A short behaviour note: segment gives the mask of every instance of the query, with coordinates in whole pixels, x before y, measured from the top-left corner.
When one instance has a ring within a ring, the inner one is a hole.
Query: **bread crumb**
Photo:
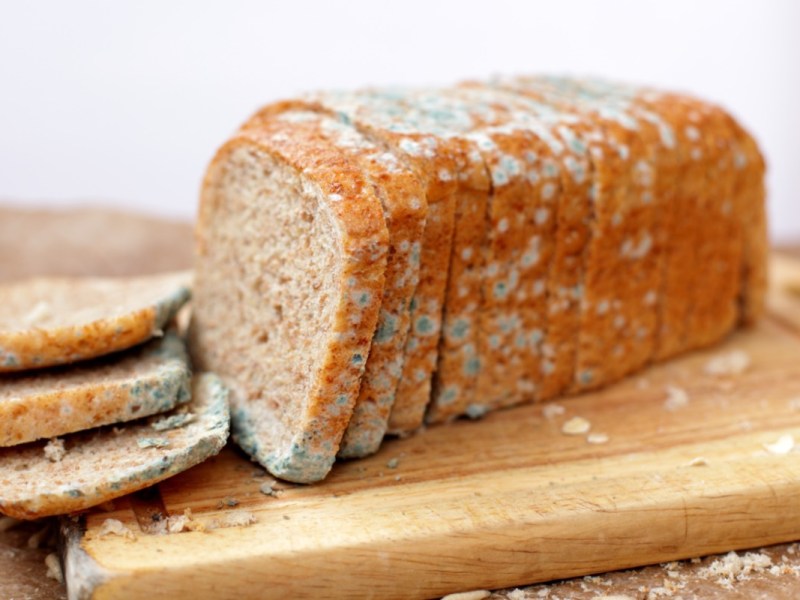
[[[609,436],[604,433],[590,433],[587,437],[587,442],[591,444],[606,444],[609,440]]]
[[[397,458],[393,458],[386,462],[386,464],[387,468],[391,469],[395,469],[397,468],[399,464],[399,460]]]
[[[55,580],[60,584],[64,584],[63,572],[61,566],[59,559],[55,553],[51,553],[46,556],[44,561],[46,566],[46,577]]]
[[[507,593],[507,600],[527,600],[527,595],[524,590],[518,589],[520,588],[516,588]]]
[[[63,439],[58,438],[50,439],[44,448],[45,457],[51,462],[57,463],[62,461],[66,454],[66,450]]]
[[[664,403],[664,408],[669,411],[674,412],[688,405],[689,401],[689,394],[682,388],[670,385],[669,384],[666,388],[667,397]]]
[[[259,488],[259,490],[262,494],[273,497],[277,497],[277,491],[273,488],[271,483],[263,483]]]
[[[736,350],[731,352],[717,356],[707,362],[704,369],[705,373],[714,376],[722,377],[741,374],[749,367],[751,362],[748,354],[740,350]]]
[[[784,434],[779,439],[772,443],[766,443],[762,445],[766,450],[772,454],[779,455],[785,455],[789,453],[794,449],[795,441],[791,434]]]
[[[561,416],[565,414],[565,408],[561,405],[553,403],[545,405],[542,409],[542,414],[546,419],[551,420],[556,417]]]
[[[190,508],[186,508],[182,515],[171,516],[166,519],[165,533],[175,534],[187,531],[206,531],[206,526],[202,522],[194,519],[192,512]]]
[[[120,521],[116,519],[105,519],[100,528],[93,537],[101,538],[113,535],[123,537],[127,539],[133,540],[137,539],[135,533]]]
[[[588,433],[591,428],[591,424],[587,419],[577,416],[579,417],[574,417],[565,422],[561,430],[565,435],[582,435]]]
[[[211,520],[206,525],[206,530],[210,530],[222,528],[250,526],[258,521],[254,514],[248,511],[239,510],[228,512],[221,516]]]
[[[708,465],[707,460],[703,457],[695,457],[687,463],[687,466],[693,467],[702,466],[706,466]]]
[[[633,597],[628,595],[622,594],[615,594],[611,595],[605,595],[595,596],[592,600],[637,600]]]
[[[159,432],[179,428],[193,421],[195,416],[191,413],[182,413],[162,418],[152,423],[151,424],[152,429]]]
[[[717,583],[729,589],[733,589],[733,583],[749,579],[749,574],[766,572],[773,566],[772,559],[767,555],[762,553],[748,552],[741,556],[735,552],[730,552],[723,557],[713,561],[709,566],[698,570],[698,574],[702,577],[715,577]]]
[[[455,593],[446,595],[447,596],[442,597],[442,600],[483,600],[491,595],[491,592],[487,590],[474,590],[472,591]]]
[[[231,507],[235,507],[239,505],[239,501],[235,498],[231,497],[227,497],[217,503],[217,508]]]
[[[137,439],[137,443],[138,447],[142,449],[153,448],[164,448],[170,446],[170,441],[165,438],[151,438],[143,437]]]

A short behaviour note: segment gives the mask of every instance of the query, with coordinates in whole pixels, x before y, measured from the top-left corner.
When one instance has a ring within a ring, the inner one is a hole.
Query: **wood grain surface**
[[[621,395],[606,411],[592,412],[593,408],[577,402],[582,398],[561,402],[568,412],[551,420],[541,415],[541,407],[529,407],[495,415],[493,429],[501,424],[526,435],[524,450],[512,458],[495,443],[472,460],[510,461],[508,468],[541,492],[533,498],[512,481],[496,491],[507,498],[490,519],[494,531],[500,531],[502,543],[521,537],[508,523],[509,510],[519,506],[535,507],[541,514],[536,523],[539,528],[553,527],[552,513],[541,510],[540,503],[552,500],[559,509],[567,508],[576,519],[585,518],[599,508],[579,498],[565,498],[562,484],[576,466],[561,469],[565,462],[536,462],[541,454],[543,432],[557,440],[566,462],[582,457],[596,456],[603,465],[594,476],[610,482],[609,469],[622,465],[626,473],[633,473],[642,484],[641,496],[649,496],[656,525],[648,518],[625,539],[598,537],[591,546],[595,557],[586,564],[603,562],[602,554],[626,546],[633,565],[645,563],[641,551],[654,532],[666,539],[665,551],[677,552],[686,536],[698,534],[707,540],[713,536],[699,528],[668,531],[658,513],[666,495],[662,493],[664,472],[669,483],[682,481],[686,491],[706,490],[709,503],[726,503],[703,484],[703,473],[734,477],[740,472],[735,461],[742,457],[749,466],[742,471],[750,476],[761,475],[760,490],[772,489],[776,496],[760,497],[763,521],[757,528],[779,515],[784,478],[794,474],[780,467],[783,458],[762,453],[762,435],[770,442],[778,429],[795,431],[796,417],[770,393],[760,412],[751,404],[747,414],[755,412],[755,418],[730,416],[742,403],[721,405],[725,397],[731,402],[730,388],[739,389],[740,378],[700,381],[691,388],[687,409],[693,410],[698,403],[711,403],[725,418],[732,436],[742,444],[738,450],[729,448],[721,438],[698,444],[675,445],[669,459],[647,478],[646,459],[663,448],[662,442],[680,439],[673,423],[682,417],[679,412],[663,411],[664,381],[690,389],[684,378],[695,376],[704,357],[693,357],[694,367],[675,370],[676,365],[663,366],[659,372],[649,371],[617,388]],[[215,494],[223,493],[222,509],[202,499],[197,505],[199,519],[248,510],[260,518],[259,523],[242,529],[228,528],[202,534],[188,532],[160,537],[171,545],[178,540],[205,538],[203,548],[215,553],[216,541],[229,539],[237,531],[271,531],[283,549],[289,544],[287,534],[312,524],[324,501],[333,504],[339,518],[348,522],[351,530],[360,531],[358,539],[373,540],[377,534],[370,527],[372,511],[383,519],[395,505],[383,500],[402,489],[415,498],[426,485],[421,459],[409,448],[437,433],[431,430],[415,439],[394,442],[369,464],[348,464],[341,474],[338,469],[328,494],[313,500],[304,490],[276,483],[277,497],[265,496],[258,491],[262,484],[272,480],[230,448],[217,461],[184,475],[185,481],[198,488],[206,486],[203,473],[217,465],[227,466],[238,487],[235,492],[215,484]],[[0,280],[46,272],[57,274],[112,274],[135,273],[186,267],[191,257],[191,227],[185,224],[161,223],[151,219],[96,210],[50,213],[0,209]],[[596,577],[581,577],[551,583],[484,593],[487,598],[517,600],[525,598],[659,598],[669,596],[687,598],[800,598],[800,549],[794,544],[783,544],[763,550],[673,563],[611,573]],[[448,585],[447,591],[474,587],[471,573],[501,569],[509,563],[529,579],[518,579],[518,585],[540,579],[534,567],[557,550],[559,545],[552,539],[529,540],[507,547],[504,559],[491,541],[481,542],[471,529],[474,523],[488,520],[476,511],[476,500],[494,494],[492,477],[484,478],[467,463],[454,462],[466,472],[462,482],[445,467],[439,466],[439,474],[458,485],[442,501],[442,515],[457,513],[461,518],[449,544],[459,546],[461,541],[483,549],[468,569],[467,578],[458,578],[450,546],[424,548],[420,568],[429,569],[431,564],[451,565],[439,575]],[[20,600],[50,600],[64,597],[56,582],[46,578],[43,557],[50,551],[45,540],[34,535],[48,522],[20,525],[0,533],[0,598]],[[181,513],[183,504],[174,500],[178,482],[167,482],[156,496],[129,498],[116,504],[115,512],[139,534],[123,554],[139,554],[141,563],[147,562],[146,551],[157,538],[141,533],[139,521],[130,521],[131,514],[145,522],[156,510]],[[194,596],[222,598],[221,587],[231,580],[239,580],[242,587],[258,586],[261,569],[283,570],[287,579],[290,573],[282,562],[239,573],[231,570],[201,579],[206,587]],[[604,428],[610,439],[607,444],[589,447],[584,439],[561,436],[559,426],[565,418],[578,413],[592,421],[595,433]],[[784,343],[791,344],[791,296],[781,295],[782,307],[762,332],[752,332],[753,340],[776,329]],[[636,397],[658,421],[656,433],[642,429],[624,408],[626,400]],[[384,566],[384,577],[360,582],[366,596],[378,597],[378,591],[392,590],[399,574]],[[402,549],[422,526],[408,527],[410,513],[392,516],[400,526],[393,530],[391,548],[397,540]],[[705,515],[717,530],[727,522],[739,523],[729,508],[709,505]],[[740,523],[733,539],[719,540],[719,551],[743,544],[755,545],[753,532]],[[327,548],[340,542],[341,537],[335,523],[325,523],[308,540],[322,540]],[[119,261],[110,263],[102,248],[116,235],[133,236],[121,251]],[[360,490],[367,483],[374,488],[374,499],[365,513],[353,514],[344,509],[346,502],[366,498],[369,494]],[[300,597],[319,590],[310,567],[292,584]],[[465,423],[457,424],[455,439],[466,445],[483,424]],[[307,518],[295,513],[295,523],[290,531],[281,526],[293,520],[287,506],[293,498],[312,511]],[[50,243],[37,233],[66,227],[66,243]],[[687,467],[683,460],[692,454],[692,446],[705,453],[706,465]],[[575,481],[576,489],[596,493],[596,480]],[[418,578],[411,549],[405,559],[410,580]],[[317,597],[345,597],[344,589],[330,588]],[[764,394],[747,383],[747,403]],[[360,566],[339,576],[344,579],[358,579]],[[151,588],[153,598],[172,597],[164,590]],[[682,522],[695,524],[701,513],[687,514]],[[580,526],[576,540],[586,536],[586,531],[604,532]],[[279,515],[283,524],[265,520],[262,515]],[[632,453],[630,459],[616,454],[626,445]],[[427,521],[435,519],[438,509],[428,506]],[[494,588],[512,584],[499,582],[499,576],[491,575]],[[50,251],[43,255],[35,247],[48,242]],[[321,571],[329,577],[339,559]],[[200,548],[181,544],[192,555],[197,555]],[[98,515],[89,518],[90,523],[99,523],[108,516]],[[783,513],[788,520],[796,517],[796,508]],[[357,556],[376,557],[362,547]],[[734,338],[729,344],[752,343],[746,339]],[[757,377],[758,369],[742,374],[746,378]],[[617,497],[608,494],[600,499],[607,503]],[[195,580],[199,572],[192,571],[186,581]],[[763,363],[753,355],[754,370]],[[399,549],[394,551],[392,561],[404,553]],[[760,505],[747,506],[748,516]],[[31,545],[45,548],[28,548],[30,538],[37,538]],[[270,538],[260,542],[264,548],[271,544]],[[236,554],[235,549],[227,548],[224,555]],[[550,479],[558,490],[548,491]],[[294,549],[301,551],[309,545],[301,544]],[[796,530],[792,539],[800,539],[800,531]],[[227,507],[235,499],[240,506]],[[626,506],[615,500],[617,509]],[[779,475],[774,482],[766,476]],[[781,425],[781,413],[788,417]],[[777,529],[785,533],[785,524]]]
[[[87,537],[71,551],[96,568],[95,598],[134,599],[165,593],[171,598],[195,598],[213,588],[215,598],[320,598],[334,591],[341,597],[424,598],[478,588],[489,589],[564,578],[791,540],[800,535],[800,452],[776,454],[771,445],[786,435],[800,440],[800,334],[771,316],[753,330],[737,333],[719,347],[672,361],[603,391],[562,400],[563,414],[546,416],[543,406],[527,406],[492,414],[479,422],[461,421],[402,440],[388,441],[377,455],[365,460],[338,464],[325,483],[308,487],[275,482],[233,449],[157,487],[158,520],[191,510],[196,523],[225,519],[225,512],[253,515],[249,526],[151,536],[146,530],[153,520],[153,503],[122,502],[115,510],[90,513],[86,518]],[[709,362],[734,352],[747,357],[750,364],[740,373],[708,374]],[[590,444],[586,435],[566,435],[562,429],[573,416],[588,420],[592,431],[609,437],[606,443]],[[98,535],[106,519],[119,520],[137,536]],[[259,491],[264,482],[279,491],[271,497]]]

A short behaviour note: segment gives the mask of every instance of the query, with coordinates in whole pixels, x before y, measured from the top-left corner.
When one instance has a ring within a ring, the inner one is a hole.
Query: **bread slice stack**
[[[231,388],[233,434],[240,445],[277,477],[305,483],[323,480],[335,460],[374,454],[386,434],[407,435],[422,426],[605,386],[656,361],[717,342],[737,326],[753,322],[763,311],[766,264],[764,162],[752,137],[723,109],[688,95],[593,80],[546,77],[513,77],[436,89],[397,89],[315,94],[266,106],[249,119],[213,159],[203,184],[199,212],[191,351],[200,368],[217,371]]]
[[[0,320],[0,512],[19,518],[32,518],[80,510],[142,488],[180,471],[219,451],[228,435],[227,391],[217,378],[208,374],[193,379],[186,345],[171,323],[189,297],[189,272],[136,278],[43,278],[0,285],[0,301],[5,309]]]

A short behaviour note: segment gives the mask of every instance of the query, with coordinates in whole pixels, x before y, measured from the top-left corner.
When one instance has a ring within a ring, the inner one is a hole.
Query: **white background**
[[[800,132],[800,1],[673,0],[658,2],[632,0],[519,2],[410,0],[333,2],[164,1],[0,1],[0,198],[23,204],[109,203],[165,215],[192,218],[201,174],[217,145],[260,104],[313,89],[358,87],[370,84],[442,84],[497,73],[556,73],[591,74],[691,91],[727,106],[757,136],[769,159],[770,211],[774,236],[800,239],[800,168],[797,164]]]

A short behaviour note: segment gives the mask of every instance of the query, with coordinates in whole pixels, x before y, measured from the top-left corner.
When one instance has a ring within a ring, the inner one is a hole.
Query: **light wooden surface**
[[[780,542],[800,539],[800,454],[775,455],[765,448],[786,434],[800,439],[800,302],[784,282],[771,301],[778,309],[756,329],[735,334],[722,346],[661,365],[609,389],[561,401],[566,413],[547,419],[536,405],[496,413],[478,422],[465,421],[428,430],[409,439],[391,441],[373,458],[338,465],[324,484],[306,487],[277,484],[278,497],[264,496],[258,488],[271,480],[234,450],[160,485],[156,495],[119,501],[113,511],[90,514],[85,523],[90,536],[71,552],[82,557],[82,577],[94,575],[94,598],[257,598],[316,597],[426,598],[476,588],[495,589]],[[153,512],[177,516],[189,507],[200,522],[237,510],[251,513],[258,521],[250,526],[150,536],[139,525],[151,522]],[[735,350],[746,353],[752,364],[744,372],[719,378],[704,372],[709,359]],[[565,436],[560,427],[574,415],[589,420],[593,432],[608,434],[607,444],[589,444],[584,436]],[[107,518],[119,519],[137,534],[135,540],[114,536],[95,537]],[[685,391],[690,402],[674,411],[665,407],[668,385]]]

